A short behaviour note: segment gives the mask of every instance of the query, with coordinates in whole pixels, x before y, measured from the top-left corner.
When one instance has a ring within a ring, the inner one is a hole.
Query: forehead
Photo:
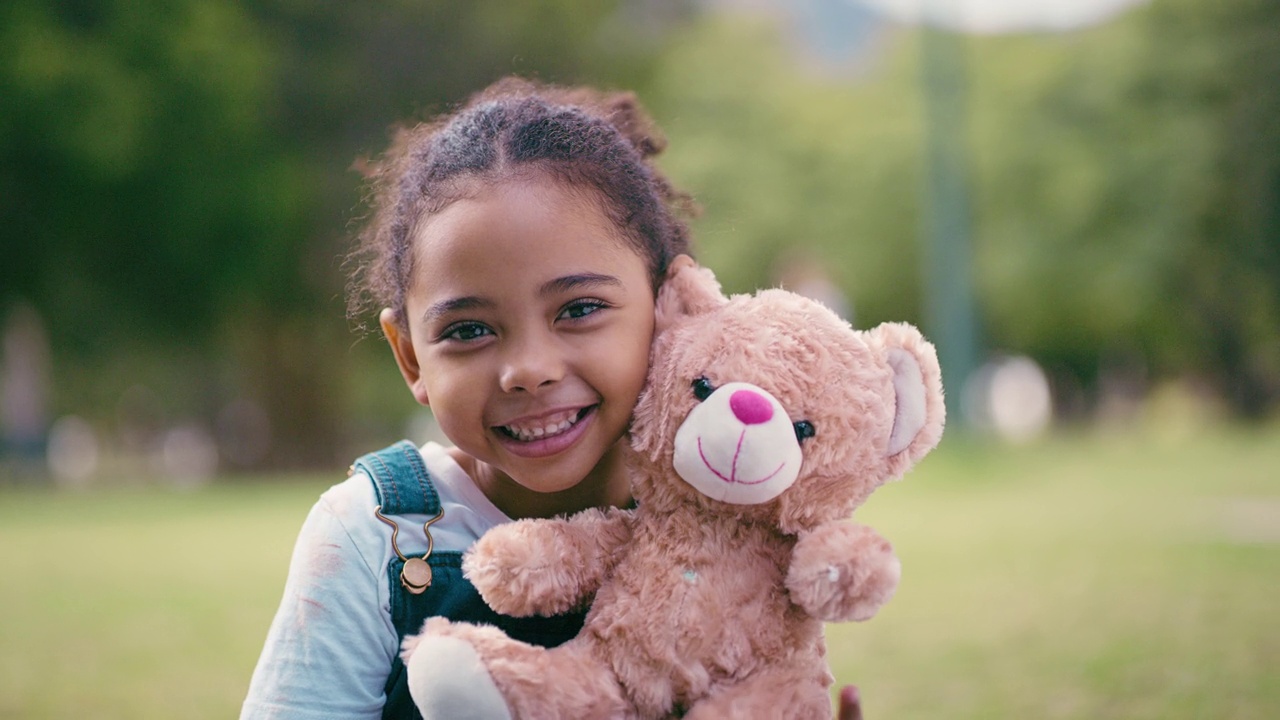
[[[443,289],[464,280],[506,284],[526,277],[531,284],[547,273],[558,275],[584,271],[629,274],[636,266],[644,271],[644,261],[605,211],[593,191],[546,180],[514,180],[485,184],[423,220],[415,233],[412,287]]]

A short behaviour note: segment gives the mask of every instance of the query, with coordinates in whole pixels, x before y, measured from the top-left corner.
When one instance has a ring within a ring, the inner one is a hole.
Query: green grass
[[[0,718],[235,718],[282,587],[294,537],[312,501],[332,479],[316,481],[260,484],[224,484],[186,492],[155,487],[68,493],[6,490],[0,494],[0,712]]]
[[[1012,450],[944,448],[905,480],[874,495],[860,518],[892,539],[905,572],[897,596],[869,624],[832,626],[827,634],[837,680],[862,686],[868,718],[1280,718],[1280,436],[1274,428],[1190,440],[1129,437],[1059,439],[1037,447]]]
[[[861,686],[868,718],[1280,718],[1280,427],[1171,438],[1137,434],[1061,437],[1021,449],[973,445],[951,438],[907,478],[878,492],[859,515],[893,541],[905,569],[899,593],[872,622],[829,627],[830,659],[839,682]],[[235,480],[188,492],[152,487],[62,493],[0,487],[0,718],[234,718],[279,596],[295,533],[313,499],[335,476],[258,484]]]

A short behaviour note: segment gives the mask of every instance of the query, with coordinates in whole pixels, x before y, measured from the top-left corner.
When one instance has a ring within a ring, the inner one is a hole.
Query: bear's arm
[[[900,564],[888,542],[871,528],[854,523],[831,522],[802,535],[794,548],[786,582],[792,601],[817,619],[829,622],[870,619],[894,593],[900,576]]]
[[[521,520],[495,527],[486,532],[464,556],[463,571],[489,605],[498,612],[517,617],[561,614],[588,604],[630,539],[632,511],[590,508],[567,518]]]

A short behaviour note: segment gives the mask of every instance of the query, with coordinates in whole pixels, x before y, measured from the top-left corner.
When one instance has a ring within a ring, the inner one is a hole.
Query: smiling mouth
[[[575,410],[561,412],[533,421],[516,423],[495,427],[499,432],[512,439],[521,442],[533,442],[556,437],[569,431],[583,419],[595,406],[591,405]]]

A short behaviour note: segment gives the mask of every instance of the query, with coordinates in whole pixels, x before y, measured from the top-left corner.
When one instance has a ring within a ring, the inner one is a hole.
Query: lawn
[[[1093,431],[1014,448],[949,440],[905,479],[878,492],[859,515],[893,541],[905,568],[899,594],[871,622],[829,627],[830,658],[838,680],[861,685],[869,718],[1280,718],[1280,426],[1182,435]],[[275,478],[266,483],[237,478],[186,491],[151,486],[62,492],[0,487],[0,718],[234,718],[282,586],[294,535],[314,497],[343,472],[330,477]]]

